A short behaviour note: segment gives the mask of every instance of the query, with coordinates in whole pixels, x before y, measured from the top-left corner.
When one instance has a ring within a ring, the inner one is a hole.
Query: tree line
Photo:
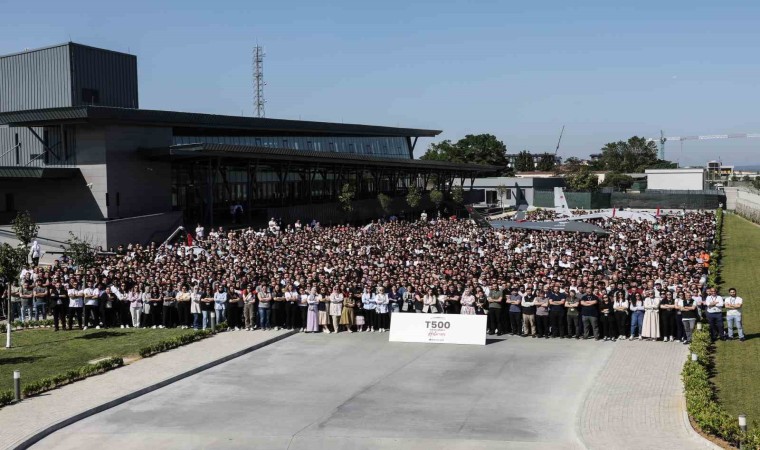
[[[604,145],[598,154],[586,161],[573,157],[568,158],[563,164],[558,164],[554,154],[544,152],[537,157],[527,150],[520,151],[514,159],[514,164],[510,163],[506,145],[492,134],[468,135],[457,141],[446,140],[431,144],[421,159],[496,166],[502,169],[498,172],[502,176],[512,176],[515,172],[540,171],[565,174],[570,189],[580,191],[591,191],[607,186],[622,190],[630,188],[634,180],[629,174],[642,173],[647,169],[676,168],[676,163],[659,159],[656,143],[635,135],[626,141],[611,142]],[[608,172],[602,184],[597,183],[596,171]]]

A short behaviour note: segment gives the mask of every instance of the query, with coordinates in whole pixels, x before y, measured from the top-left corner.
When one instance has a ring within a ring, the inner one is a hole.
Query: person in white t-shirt
[[[195,230],[197,240],[203,240],[204,238],[205,230],[203,226],[199,223],[198,224]]]
[[[742,343],[745,339],[742,324],[742,315],[741,310],[743,301],[742,298],[737,296],[737,292],[735,288],[731,288],[729,291],[729,296],[724,299],[724,306],[727,311],[726,315],[727,323],[728,340],[733,339],[733,329],[736,327],[739,339]]]
[[[722,312],[724,304],[724,300],[717,292],[715,288],[708,288],[708,295],[705,301],[707,309],[707,317],[709,325],[712,343],[719,339],[726,339],[723,335],[724,330]]]

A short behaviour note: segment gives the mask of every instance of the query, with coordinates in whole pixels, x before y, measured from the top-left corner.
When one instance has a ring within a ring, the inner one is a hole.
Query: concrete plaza
[[[569,340],[547,340],[511,337],[481,346],[388,343],[386,334],[345,334],[335,335],[298,334],[71,425],[40,441],[34,448],[78,449],[89,448],[200,448],[345,449],[368,448],[440,449],[551,448],[655,448],[646,436],[660,427],[655,422],[662,416],[674,415],[680,421],[674,430],[672,422],[662,422],[670,450],[706,445],[684,424],[679,382],[656,383],[656,412],[647,401],[646,383],[663,376],[662,370],[677,370],[687,354],[681,344],[626,342],[612,343]],[[641,415],[651,428],[640,430],[640,439],[631,441],[612,440],[616,426],[628,427],[627,413],[618,425],[597,415],[620,417],[619,410]],[[619,373],[628,363],[640,366],[637,373],[644,378],[641,387]],[[616,380],[623,378],[626,388],[615,388]],[[625,357],[626,348],[639,356],[633,359]]]

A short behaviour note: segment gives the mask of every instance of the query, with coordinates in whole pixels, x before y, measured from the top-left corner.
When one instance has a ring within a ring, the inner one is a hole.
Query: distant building
[[[479,178],[475,179],[472,185],[472,193],[468,193],[468,200],[476,206],[506,207],[515,206],[521,204],[534,205],[534,198],[536,190],[551,190],[555,187],[565,187],[565,178],[557,177],[530,177],[520,176],[518,177],[501,177]]]
[[[702,168],[677,168],[675,169],[647,169],[645,172],[647,176],[647,190],[653,190],[699,191],[706,189],[707,185],[706,169]]]
[[[725,165],[720,161],[713,160],[708,162],[706,166],[707,172],[707,180],[709,185],[714,185],[717,183],[724,183],[730,180],[734,173],[734,165]]]

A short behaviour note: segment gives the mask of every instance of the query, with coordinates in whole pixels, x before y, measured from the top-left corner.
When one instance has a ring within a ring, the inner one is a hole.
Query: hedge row
[[[209,329],[205,330],[196,330],[195,332],[164,340],[144,347],[139,350],[139,355],[144,358],[191,343],[208,337],[219,331],[227,330],[227,326],[226,322],[215,326],[214,330]]]
[[[52,327],[54,324],[52,319],[47,319],[43,320],[31,320],[23,322],[20,320],[15,320],[12,322],[13,326],[13,329],[24,328]]]
[[[710,368],[713,363],[712,356],[713,348],[708,330],[695,330],[690,348],[691,352],[697,354],[698,360],[693,362],[689,357],[682,372],[688,414],[703,432],[720,438],[733,445],[738,445],[741,441],[745,449],[760,449],[760,430],[756,426],[747,433],[742,433],[738,423],[738,418],[725,411],[718,401],[715,388],[710,379]]]
[[[122,358],[118,357],[112,357],[91,365],[83,366],[77,369],[73,369],[69,370],[64,373],[34,381],[24,385],[22,388],[22,395],[24,398],[39,394],[83,379],[95,375],[100,374],[121,367],[124,363]],[[0,407],[12,403],[14,399],[14,395],[12,391],[0,392]]]
[[[738,423],[738,419],[727,412],[718,401],[715,387],[710,380],[710,369],[713,363],[713,354],[714,348],[710,338],[709,331],[705,330],[695,330],[690,347],[691,353],[697,354],[697,361],[692,361],[690,357],[684,366],[682,373],[688,414],[703,432],[717,437],[733,445],[743,444],[743,448],[760,450],[760,429],[755,427],[747,433],[742,433]],[[723,210],[719,208],[716,212],[716,232],[714,242],[714,247],[709,264],[708,281],[708,286],[717,288],[720,283],[720,267],[722,252]]]

